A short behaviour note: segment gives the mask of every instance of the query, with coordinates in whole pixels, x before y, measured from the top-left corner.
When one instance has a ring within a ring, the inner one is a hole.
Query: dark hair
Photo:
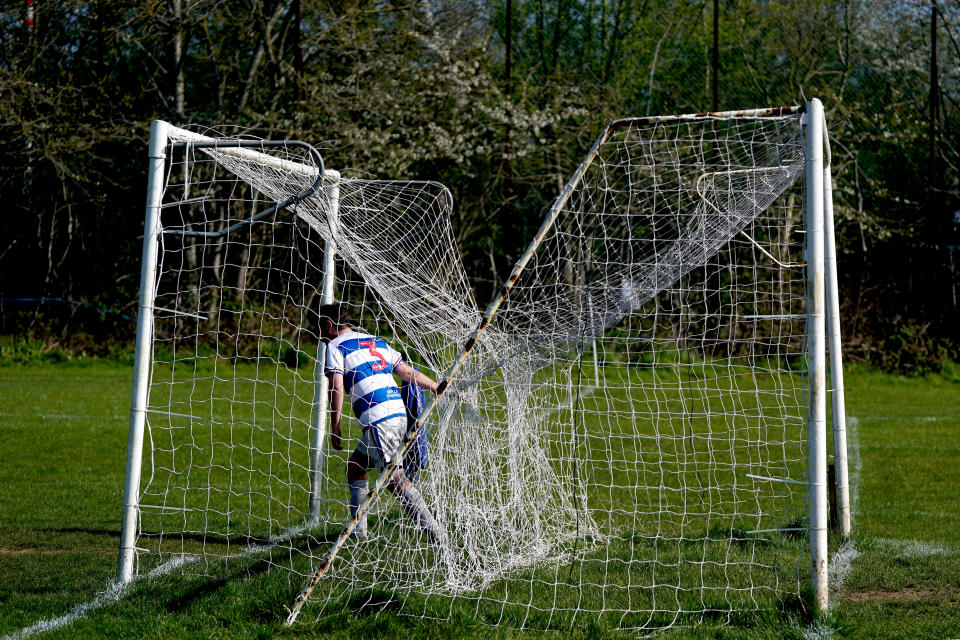
[[[325,318],[330,319],[336,327],[356,327],[357,323],[349,311],[346,305],[339,303],[330,303],[332,304],[321,305],[318,309],[318,314],[321,320]]]

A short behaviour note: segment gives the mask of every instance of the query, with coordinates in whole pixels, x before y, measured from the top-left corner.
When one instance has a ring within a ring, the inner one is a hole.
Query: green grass
[[[60,363],[8,364],[0,368],[0,632],[10,634],[41,620],[63,615],[103,590],[115,574],[131,376],[129,367],[104,361],[78,359]],[[949,378],[906,379],[856,368],[847,374],[848,411],[859,447],[854,541],[859,553],[829,615],[818,622],[839,637],[960,637],[960,382]],[[559,637],[541,628],[569,628],[569,621],[531,612],[526,632],[512,629],[526,614],[507,610],[505,624],[491,629],[482,620],[497,620],[498,609],[487,601],[448,602],[410,594],[402,601],[381,590],[340,598],[319,624],[283,629],[279,624],[285,608],[302,585],[299,575],[267,570],[269,557],[260,556],[229,566],[228,578],[174,575],[140,581],[120,602],[104,606],[47,635],[51,637],[418,637],[427,635],[454,638]],[[682,621],[691,626],[662,632],[662,637],[799,638],[814,620],[800,597],[780,596],[762,601],[758,611]],[[616,620],[580,616],[562,637],[633,637],[615,630]],[[614,557],[649,557],[652,544],[641,528],[628,532],[623,528],[611,551]],[[660,543],[659,553],[703,558],[704,550]],[[630,406],[633,412],[677,402],[674,396],[649,397]],[[308,389],[284,384],[283,399],[309,401]],[[716,538],[729,540],[731,533],[705,529],[700,534],[700,547]],[[494,585],[494,594],[530,587],[526,580]],[[631,471],[614,471],[608,478],[598,469],[592,477],[597,486]],[[542,596],[552,602],[567,603],[576,590]],[[250,425],[265,423],[259,406],[250,404]],[[552,579],[548,569],[538,568],[525,577]],[[667,378],[659,382],[682,392],[682,380]],[[757,383],[756,403],[766,402],[764,382]],[[294,432],[302,427],[297,420],[279,420]],[[233,531],[251,531],[251,522],[236,522]],[[749,544],[749,553],[767,554],[765,546]],[[595,577],[600,566],[587,565],[583,575]],[[269,437],[251,426],[246,438]],[[696,402],[712,405],[723,398],[701,397]],[[792,554],[790,541],[772,546]],[[591,501],[618,500],[592,492]],[[418,617],[424,611],[445,620],[437,621]],[[706,427],[697,423],[687,426],[700,434]],[[720,462],[729,451],[715,446]],[[239,396],[253,396],[257,382]],[[277,516],[295,521],[300,512]],[[205,388],[198,397],[216,397]],[[673,463],[682,468],[682,451]]]
[[[875,372],[858,371],[847,378],[848,413],[856,418],[855,426],[861,460],[854,541],[860,553],[838,599],[831,621],[846,637],[905,638],[960,638],[960,385],[955,377],[902,378]]]

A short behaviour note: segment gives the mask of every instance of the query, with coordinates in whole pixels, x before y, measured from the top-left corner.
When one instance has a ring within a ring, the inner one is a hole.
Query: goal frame
[[[849,538],[851,525],[836,256],[829,144],[822,105],[816,98],[801,107],[793,107],[615,120],[610,122],[547,213],[537,233],[496,296],[487,307],[478,326],[440,383],[441,391],[450,385],[484,329],[488,326],[539,245],[587,171],[607,135],[618,128],[635,124],[728,117],[801,114],[801,125],[806,129],[804,168],[805,255],[807,282],[807,339],[806,360],[808,375],[807,439],[807,488],[809,524],[810,575],[816,609],[825,611],[828,604],[828,575],[827,394],[831,395],[833,439],[839,534]],[[279,159],[238,145],[236,140],[203,136],[156,120],[151,130],[139,306],[117,580],[125,584],[135,577],[140,484],[153,340],[153,306],[156,293],[157,261],[167,145],[174,132],[178,139],[217,146],[221,152],[283,165],[283,169],[320,179],[320,175],[331,180],[330,198],[336,211],[338,172],[323,168],[322,158],[318,168]],[[321,370],[315,376],[311,427],[309,520],[316,521],[322,508],[323,446],[326,435],[327,381]],[[334,302],[335,245],[327,240],[324,245],[322,303]],[[295,606],[297,611],[324,570],[333,562],[341,545],[355,525],[355,520],[348,523],[338,542],[333,545]],[[430,407],[408,433],[403,445],[404,451],[432,412]],[[381,492],[379,481],[356,514],[361,517]],[[325,344],[318,345],[318,363],[323,363]],[[390,476],[388,468],[381,478]]]
[[[325,169],[321,154],[308,143],[297,141],[278,141],[273,143],[304,147],[317,162],[317,167],[278,158],[249,148],[265,143],[259,140],[211,137],[180,128],[161,120],[151,122],[150,132],[147,192],[138,312],[124,488],[122,508],[120,544],[116,582],[123,584],[134,580],[136,569],[136,539],[139,522],[139,497],[153,344],[154,302],[156,295],[157,263],[160,236],[163,232],[160,222],[168,145],[173,136],[192,145],[215,147],[222,153],[257,161],[312,178],[316,181],[310,189],[237,224],[244,225],[254,222],[257,217],[292,205],[319,189],[324,179],[332,182],[328,195],[334,213],[339,203],[339,171]],[[326,435],[329,383],[319,363],[314,382],[313,410],[311,416],[309,523],[315,523],[319,519],[322,506],[323,478],[323,445]],[[333,303],[336,245],[325,240],[321,304]],[[317,363],[325,362],[326,344],[318,342]]]

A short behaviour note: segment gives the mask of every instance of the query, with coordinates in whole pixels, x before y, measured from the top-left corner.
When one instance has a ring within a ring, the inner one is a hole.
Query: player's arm
[[[341,424],[344,395],[343,376],[340,372],[331,372],[327,374],[330,382],[331,402],[330,400],[331,418],[331,443],[334,449],[342,451],[340,423]]]
[[[398,362],[393,370],[401,379],[418,387],[437,393],[438,384],[434,380],[403,362]]]

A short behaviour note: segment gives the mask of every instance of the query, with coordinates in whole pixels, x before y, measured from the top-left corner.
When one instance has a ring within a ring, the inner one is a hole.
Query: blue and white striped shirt
[[[406,409],[393,376],[393,370],[402,360],[402,356],[380,339],[372,335],[349,331],[339,336],[329,343],[326,354],[326,372],[343,374],[345,389],[349,395],[354,413],[363,426],[373,426],[392,418],[399,417],[406,420]]]

